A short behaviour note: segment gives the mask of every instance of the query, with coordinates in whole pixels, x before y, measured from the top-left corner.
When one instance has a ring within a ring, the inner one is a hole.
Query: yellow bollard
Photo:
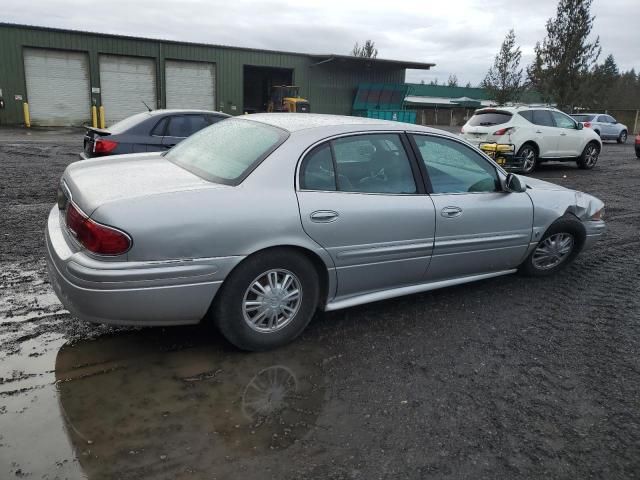
[[[30,128],[31,127],[30,118],[29,107],[27,102],[24,102],[23,105],[24,119],[24,123],[26,128]]]
[[[103,129],[105,128],[106,123],[105,114],[105,110],[103,106],[100,106],[99,108],[100,128]]]
[[[97,123],[97,109],[95,105],[94,104],[91,108],[91,114],[92,126],[93,128],[97,128],[98,124]]]

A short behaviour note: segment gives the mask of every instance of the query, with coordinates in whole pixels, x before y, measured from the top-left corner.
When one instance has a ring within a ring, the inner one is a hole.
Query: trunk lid
[[[73,163],[65,171],[63,179],[72,197],[73,202],[89,217],[101,205],[114,201],[187,190],[225,187],[207,181],[170,162],[155,152],[138,154],[117,156]]]
[[[490,127],[484,126],[471,126],[465,125],[463,129],[462,137],[468,141],[472,143],[477,144],[488,141],[492,142],[494,139],[492,132],[499,129],[494,126]]]
[[[83,141],[83,150],[86,156],[90,158],[94,156],[94,145],[97,138],[103,137],[111,135],[111,133],[109,130],[86,126],[86,132]]]

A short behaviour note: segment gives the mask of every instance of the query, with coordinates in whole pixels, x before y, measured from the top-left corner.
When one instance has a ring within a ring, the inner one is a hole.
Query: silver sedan
[[[133,154],[70,164],[61,179],[57,204],[50,212],[46,233],[50,280],[60,300],[76,317],[96,322],[133,325],[193,324],[210,318],[229,341],[245,350],[264,350],[285,344],[300,334],[318,309],[327,311],[517,272],[536,276],[549,275],[564,267],[605,232],[604,203],[593,196],[539,180],[508,174],[472,145],[448,133],[414,125],[342,116],[276,113],[251,115],[229,119],[204,129],[166,153]]]

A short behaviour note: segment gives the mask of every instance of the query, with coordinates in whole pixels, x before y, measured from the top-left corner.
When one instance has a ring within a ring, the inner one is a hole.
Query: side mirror
[[[526,186],[520,181],[519,177],[512,173],[509,173],[506,178],[505,183],[505,191],[512,193],[520,193],[526,191]]]
[[[577,130],[582,130],[584,127],[584,125],[580,122],[578,122],[576,126]]]

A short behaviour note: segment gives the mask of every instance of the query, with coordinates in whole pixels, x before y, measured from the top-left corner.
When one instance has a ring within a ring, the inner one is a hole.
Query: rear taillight
[[[464,134],[464,128],[461,128],[461,129],[460,133],[463,134]]]
[[[590,128],[592,124],[590,123],[592,122],[584,122],[583,124],[585,128]]]
[[[507,133],[511,133],[515,130],[514,127],[506,127],[493,132],[493,135],[497,136],[501,136],[507,134]]]
[[[114,228],[97,223],[89,218],[77,208],[73,203],[69,203],[66,210],[66,222],[67,228],[80,244],[93,253],[104,255],[118,255],[127,252],[131,246],[131,240],[129,236],[123,232]]]
[[[118,143],[114,141],[102,139],[103,138],[97,138],[94,143],[94,153],[106,154],[112,152],[118,145]]]

